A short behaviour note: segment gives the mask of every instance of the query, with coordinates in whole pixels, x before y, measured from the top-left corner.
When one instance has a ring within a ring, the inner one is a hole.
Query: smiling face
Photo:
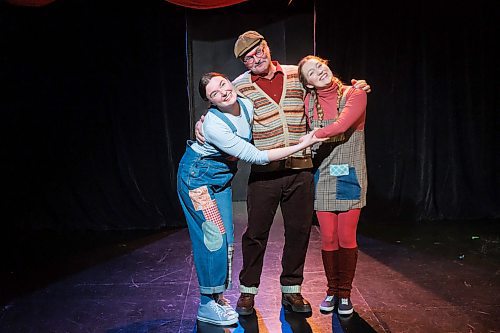
[[[243,62],[246,68],[254,74],[258,75],[267,73],[271,64],[271,59],[270,50],[266,42],[267,41],[263,41],[247,53],[244,57],[240,58]]]
[[[237,98],[236,92],[231,82],[225,78],[221,76],[213,76],[210,80],[206,86],[205,90],[207,99],[213,104],[222,109],[227,109],[235,103]]]
[[[322,61],[316,58],[312,58],[307,60],[302,64],[300,68],[302,77],[305,79],[308,88],[312,88],[321,89],[328,87],[332,84],[333,74],[326,62]]]

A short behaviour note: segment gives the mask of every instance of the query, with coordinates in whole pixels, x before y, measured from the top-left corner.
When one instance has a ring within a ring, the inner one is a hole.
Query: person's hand
[[[203,145],[205,142],[205,138],[203,135],[202,123],[203,123],[205,117],[203,114],[200,119],[200,120],[197,121],[195,125],[195,134],[197,142],[201,145]]]
[[[352,86],[358,89],[362,89],[363,90],[367,93],[370,93],[371,91],[371,87],[367,83],[365,80],[361,80],[353,79],[351,81]]]
[[[299,139],[299,142],[304,144],[307,146],[313,145],[314,144],[320,142],[326,141],[328,138],[329,137],[322,138],[318,138],[315,136],[315,132],[320,129],[319,128],[315,128],[310,132]]]

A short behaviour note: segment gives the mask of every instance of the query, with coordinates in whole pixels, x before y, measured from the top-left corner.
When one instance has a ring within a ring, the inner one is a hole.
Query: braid
[[[316,89],[311,89],[310,94],[311,92],[311,98],[312,96],[317,112],[318,120],[322,121],[324,117],[324,112],[320,103],[319,104],[319,100]],[[334,76],[333,79],[334,84],[336,84],[338,88],[337,89],[337,112],[338,114],[340,108],[340,104],[343,94],[343,84],[338,78]]]
[[[319,98],[318,98],[316,89],[312,89],[311,92],[311,98],[312,96],[317,112],[318,118],[321,122],[322,121],[324,116],[324,112],[319,102]]]
[[[343,84],[338,78],[334,76],[333,78],[333,82],[337,84],[338,88],[337,89],[337,112],[339,111],[340,107],[340,102],[343,95]]]

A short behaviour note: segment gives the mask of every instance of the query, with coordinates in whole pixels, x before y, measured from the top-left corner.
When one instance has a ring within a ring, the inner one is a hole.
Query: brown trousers
[[[303,271],[312,222],[313,210],[313,176],[310,170],[289,170],[266,172],[251,172],[249,179],[247,197],[248,224],[242,238],[243,267],[239,276],[241,284],[247,287],[259,287],[264,257],[270,231],[278,205],[280,205],[284,221],[285,237],[282,259],[282,272],[280,276],[280,283],[284,286],[302,285],[303,279]]]

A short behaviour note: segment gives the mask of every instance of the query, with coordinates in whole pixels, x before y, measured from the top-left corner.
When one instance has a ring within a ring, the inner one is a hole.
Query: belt
[[[313,166],[311,157],[288,157],[288,158],[281,160],[271,162],[265,165],[252,165],[252,171],[257,172],[266,172],[283,170],[290,169],[303,169],[312,168]]]

